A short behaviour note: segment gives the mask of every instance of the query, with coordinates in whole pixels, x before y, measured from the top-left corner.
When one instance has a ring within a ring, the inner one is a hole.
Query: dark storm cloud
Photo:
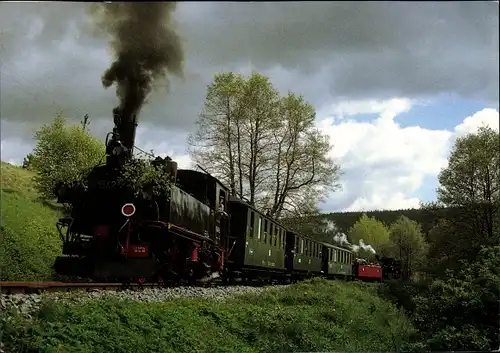
[[[230,60],[244,62],[251,57],[255,65],[263,69],[279,64],[288,69],[307,74],[323,66],[331,67],[330,74],[324,78],[331,81],[331,95],[349,98],[388,97],[395,95],[429,96],[443,92],[452,92],[465,96],[496,101],[498,96],[498,4],[490,2],[296,2],[290,3],[217,3],[206,16],[209,22],[202,23],[215,30],[205,31],[203,36],[194,34],[196,27],[190,28],[195,42],[190,44],[203,54],[203,58],[209,62],[220,63]]]
[[[141,121],[161,124],[167,129],[192,129],[197,115],[202,108],[206,86],[216,72],[252,67],[270,75],[273,83],[284,91],[291,89],[301,93],[318,108],[337,99],[377,99],[398,96],[430,98],[444,92],[497,103],[498,99],[498,4],[485,2],[338,2],[238,3],[223,2],[219,3],[180,3],[174,15],[181,37],[185,38],[186,62],[184,81],[172,79],[169,93],[163,90],[153,93],[141,116]],[[58,107],[80,117],[84,113],[109,119],[111,109],[117,102],[111,93],[101,87],[100,77],[111,61],[107,42],[89,35],[90,21],[85,12],[85,4],[65,3],[2,3],[0,13],[2,32],[0,56],[2,60],[2,119],[17,120],[47,121]]]

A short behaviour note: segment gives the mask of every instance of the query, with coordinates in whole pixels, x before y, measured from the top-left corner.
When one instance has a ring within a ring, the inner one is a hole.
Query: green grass
[[[60,254],[60,240],[55,224],[60,215],[59,211],[51,204],[41,200],[34,186],[33,179],[34,173],[16,166],[3,162],[1,162],[1,218],[0,241],[0,279],[13,281],[46,280],[52,279],[54,274],[52,268],[55,257]]]
[[[294,285],[287,289],[276,288],[259,295],[246,295],[221,303],[198,300],[175,300],[157,303],[149,303],[103,298],[81,304],[57,303],[45,301],[39,312],[30,318],[13,315],[7,320],[8,313],[0,313],[0,332],[4,332],[2,339],[8,351],[23,352],[125,352],[271,352],[314,351],[372,352],[395,351],[410,340],[413,329],[408,319],[391,304],[374,295],[375,287],[362,284],[319,280],[314,280]]]

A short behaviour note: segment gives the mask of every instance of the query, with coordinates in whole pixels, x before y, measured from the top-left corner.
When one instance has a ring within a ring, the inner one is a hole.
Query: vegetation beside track
[[[413,329],[408,319],[391,304],[374,295],[378,285],[361,283],[327,281],[320,278],[286,287],[277,287],[260,294],[246,294],[224,302],[209,300],[174,300],[156,303],[122,300],[115,298],[101,298],[81,304],[64,304],[45,300],[38,312],[30,318],[11,312],[0,313],[0,330],[3,334],[2,340],[8,352],[144,352],[269,352],[292,351],[397,351],[410,341]]]
[[[0,241],[0,281],[43,281],[55,279],[52,267],[54,260],[60,253],[60,242],[55,223],[60,216],[60,212],[57,206],[43,200],[35,189],[33,179],[34,173],[22,168],[1,161],[1,218]]]

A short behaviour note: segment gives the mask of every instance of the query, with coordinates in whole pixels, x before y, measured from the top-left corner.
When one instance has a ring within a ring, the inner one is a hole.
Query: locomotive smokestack
[[[115,126],[120,127],[117,132],[118,136],[116,136],[120,141],[124,147],[128,150],[129,155],[131,156],[133,150],[137,125],[136,120],[136,115],[126,111],[119,107],[113,109],[113,113]]]
[[[91,4],[90,13],[96,25],[111,36],[110,45],[115,58],[111,65],[102,75],[103,87],[107,88],[116,83],[116,91],[120,102],[118,107],[121,125],[116,125],[121,140],[127,148],[133,147],[135,138],[135,128],[137,121],[137,117],[153,88],[154,84],[162,79],[166,79],[168,73],[182,77],[182,71],[184,56],[180,38],[174,29],[172,16],[176,6],[175,2],[146,3],[107,3]]]

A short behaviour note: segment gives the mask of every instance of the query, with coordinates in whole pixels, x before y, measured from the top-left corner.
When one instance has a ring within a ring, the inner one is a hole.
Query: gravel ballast
[[[141,290],[126,290],[118,291],[106,290],[63,292],[35,294],[24,294],[0,295],[0,309],[3,311],[14,309],[19,312],[28,316],[38,309],[43,299],[47,298],[68,303],[77,303],[104,297],[112,297],[127,300],[134,300],[148,302],[158,302],[176,299],[205,299],[219,301],[223,301],[238,295],[252,293],[257,294],[278,286],[257,287],[247,286],[225,286],[221,287],[213,287],[209,288],[197,287],[152,288],[145,288]]]

